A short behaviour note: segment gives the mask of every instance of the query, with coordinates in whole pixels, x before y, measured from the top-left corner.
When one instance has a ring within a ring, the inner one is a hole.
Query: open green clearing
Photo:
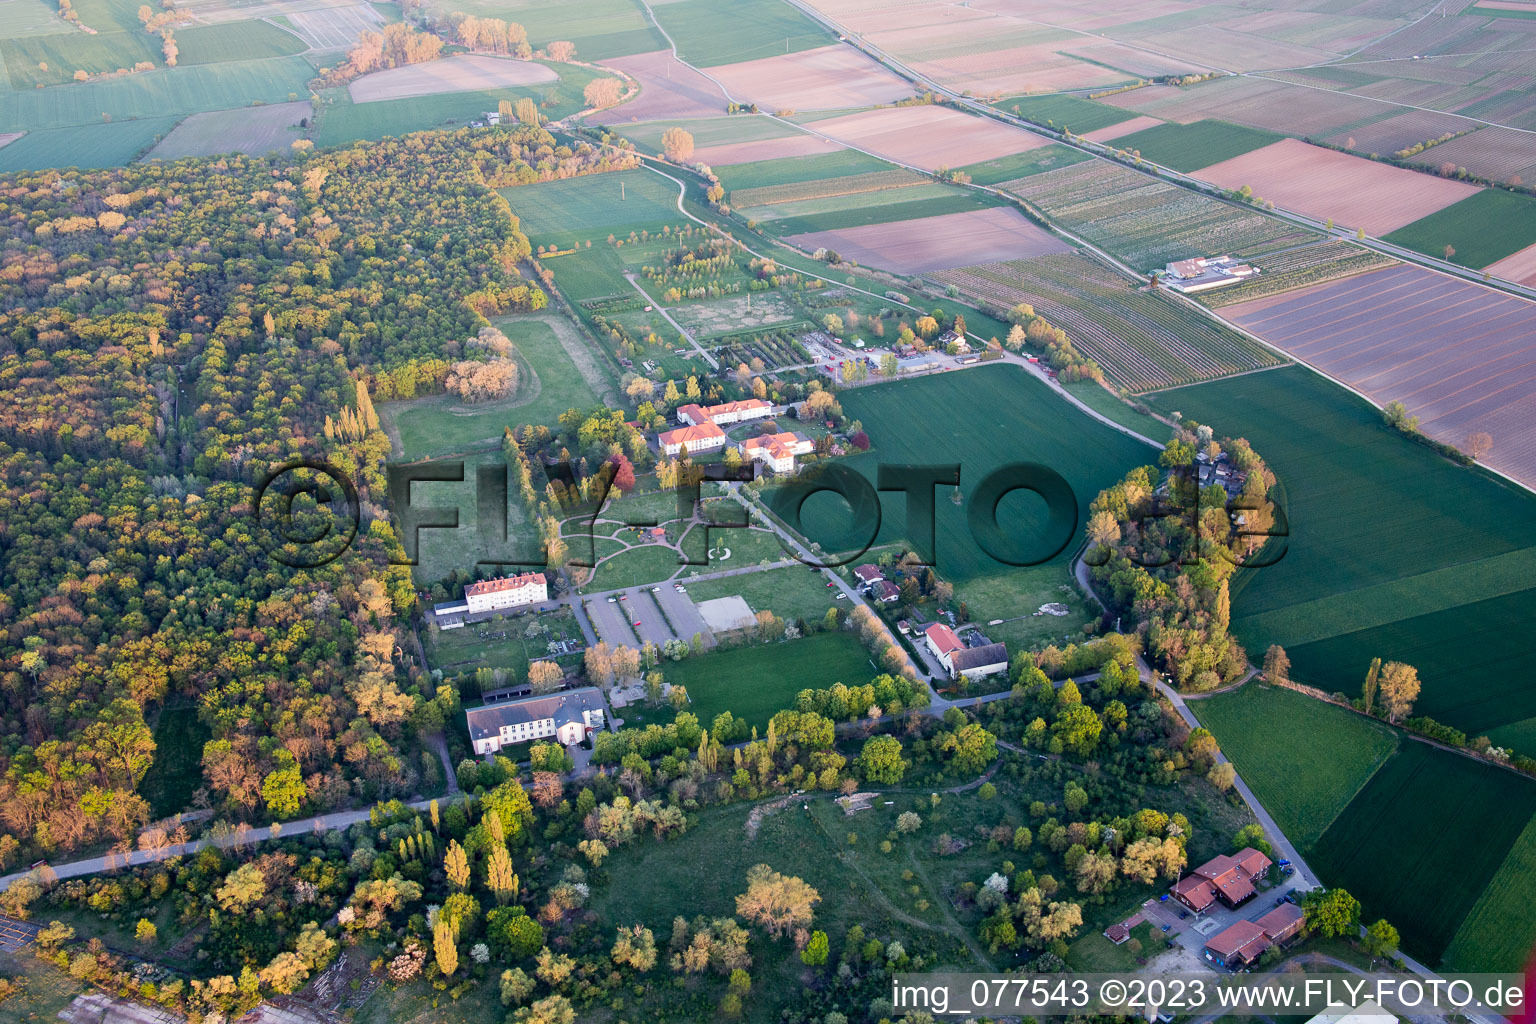
[[[1110,144],[1116,148],[1128,151],[1139,151],[1144,159],[1184,172],[1191,172],[1243,154],[1281,140],[1281,135],[1217,120],[1207,119],[1188,124],[1166,123],[1115,139]]]
[[[456,571],[462,575],[476,571],[481,560],[497,559],[505,566],[533,566],[542,568],[543,554],[537,531],[529,522],[524,506],[516,497],[515,485],[509,485],[509,499],[506,505],[506,541],[493,546],[479,533],[477,490],[477,476],[480,466],[505,468],[505,460],[499,450],[464,457],[464,481],[426,481],[412,485],[412,504],[414,508],[458,510],[457,528],[422,528],[418,534],[417,565],[411,570],[418,585],[424,587],[437,583]]]
[[[156,819],[167,817],[191,808],[193,792],[204,783],[201,762],[204,744],[211,738],[211,730],[199,719],[197,706],[189,701],[162,707],[154,726],[155,754],[150,768],[140,786],[140,793],[149,801],[151,816]]]
[[[774,713],[794,706],[794,697],[801,689],[830,687],[839,681],[849,686],[861,686],[881,673],[860,643],[850,632],[822,633],[769,645],[753,645],[662,664],[665,681],[686,687],[693,711],[707,728],[714,717],[728,710],[764,731]]]
[[[1106,104],[1062,94],[1006,99],[994,104],[996,108],[1039,124],[1060,129],[1068,129],[1080,135],[1132,119],[1136,114]]]
[[[1145,920],[1132,929],[1128,940],[1118,945],[1109,941],[1101,930],[1090,932],[1071,944],[1066,961],[1076,971],[1088,973],[1134,973],[1141,965],[1137,961],[1148,959],[1161,951],[1164,936],[1154,931],[1152,924]],[[1140,942],[1140,954],[1131,949],[1131,939]]]
[[[498,446],[505,428],[527,423],[550,424],[569,408],[592,408],[601,402],[556,335],[556,325],[574,341],[580,341],[574,326],[556,313],[535,317],[503,317],[494,322],[516,346],[521,372],[519,392],[507,400],[467,405],[447,395],[379,405],[386,427],[398,435],[401,455],[409,460],[463,450],[486,440]]]
[[[1088,612],[1076,587],[1066,581],[1058,565],[1052,563],[1044,566],[1023,567],[964,580],[955,587],[956,600],[965,604],[970,617],[992,641],[1005,643],[1011,652],[1064,642],[1064,636],[1081,631]],[[1069,610],[1067,616],[1034,615],[1040,606],[1050,602],[1066,604]],[[1008,679],[1000,675],[980,681],[989,689],[1008,688]],[[1006,620],[998,625],[988,624],[995,619]]]
[[[835,40],[830,34],[789,4],[765,3],[760,0],[679,0],[653,6],[654,15],[672,39],[682,60],[699,67],[717,66],[796,52],[832,44]]]
[[[1017,366],[994,365],[856,389],[841,397],[846,415],[861,420],[875,450],[840,462],[874,484],[878,463],[961,464],[961,491],[967,503],[981,479],[1000,466],[1023,462],[1041,463],[1061,474],[1074,492],[1078,506],[1072,540],[1048,564],[1060,567],[1060,582],[1068,582],[1066,566],[1092,498],[1137,465],[1153,461],[1154,450],[1052,398],[1045,384]],[[937,572],[957,584],[1016,568],[992,559],[973,541],[967,524],[968,504],[957,506],[949,498],[949,488],[940,488],[936,508]],[[838,498],[823,494],[807,501],[803,521],[809,536],[831,550],[847,548],[849,507]],[[1012,539],[1040,542],[1047,519],[1043,501],[1025,491],[1004,497],[997,518]],[[881,496],[881,527],[875,543],[891,543],[905,536],[905,498],[894,492]]]
[[[813,623],[823,618],[829,608],[836,606],[847,608],[848,601],[837,602],[833,595],[839,591],[827,588],[825,574],[797,564],[792,566],[709,580],[685,580],[689,597],[696,603],[734,595],[741,596],[754,611],[769,610],[779,617],[791,622],[798,618]],[[719,531],[729,543],[731,532]],[[780,548],[780,557],[788,557]]]
[[[0,20],[0,38],[11,39],[34,35],[67,33],[77,31],[59,18],[57,6],[44,0],[8,0],[3,5],[4,16]]]
[[[1423,688],[1414,712],[1526,752],[1536,750],[1536,688],[1528,685],[1525,670],[1536,651],[1526,624],[1536,619],[1536,589],[1529,589],[1529,526],[1536,521],[1536,498],[1482,471],[1456,465],[1389,429],[1371,405],[1298,366],[1159,393],[1148,400],[1162,412],[1177,411],[1214,426],[1218,434],[1246,437],[1276,474],[1290,535],[1278,564],[1237,574],[1233,589],[1233,631],[1253,653],[1273,643],[1286,645],[1296,680],[1356,697],[1372,657],[1404,661],[1418,668]]]
[[[974,184],[989,186],[1092,159],[1089,154],[1063,145],[1053,144],[1047,146],[979,163],[967,165],[956,169],[969,175]]]
[[[444,631],[433,628],[426,630],[429,660],[432,668],[451,674],[467,672],[480,667],[508,670],[511,681],[526,681],[529,661],[547,656],[547,645],[551,640],[584,639],[574,616],[565,608],[558,613],[546,613],[536,616],[523,612],[503,619],[472,623],[458,629]],[[562,663],[569,664],[580,661],[580,654],[560,658]],[[526,632],[534,622],[543,628],[531,636]]]
[[[146,60],[163,69],[164,60],[160,39],[137,26],[133,31],[102,32],[93,35],[75,30],[57,34],[31,36],[0,41],[0,51],[11,86],[18,90],[69,83],[78,69],[92,74],[116,71]],[[183,27],[174,32],[179,49],[178,66],[255,60],[296,55],[306,48],[296,35],[263,21],[244,21],[221,24]]]
[[[1480,269],[1526,247],[1536,235],[1536,199],[1498,189],[1485,189],[1385,236],[1383,240],[1438,258],[1444,258],[1447,244],[1455,249],[1451,262]]]
[[[1465,918],[1445,954],[1445,966],[1454,970],[1523,969],[1536,942],[1536,915],[1530,912],[1536,904],[1536,817],[1523,830],[1479,900]]]
[[[724,186],[732,191],[849,176],[892,169],[893,165],[877,158],[855,150],[843,150],[836,152],[810,156],[781,158],[729,165],[715,170]]]
[[[1536,810],[1536,783],[1508,771],[1418,742],[1407,742],[1379,770],[1312,848],[1308,863],[1329,883],[1344,886],[1361,901],[1365,921],[1384,915],[1398,927],[1406,951],[1429,964],[1437,964]],[[1507,935],[1467,934],[1466,947],[1476,949],[1507,942]],[[1527,911],[1536,883],[1528,875],[1518,887]],[[1480,969],[1519,970],[1523,956],[1512,962],[1475,964]]]
[[[667,225],[678,225],[687,221],[678,210],[676,186],[663,177],[642,169],[637,169],[538,183],[501,190],[532,244],[566,247],[589,240],[597,247],[610,233],[622,239],[632,232],[655,231]]]
[[[802,134],[799,130],[782,122],[762,116],[740,114],[707,118],[689,119],[682,123],[675,119],[652,121],[612,126],[611,130],[633,141],[642,150],[654,153],[660,151],[662,135],[671,127],[684,127],[694,139],[695,149],[744,142],[790,137]],[[716,168],[722,174],[727,168]]]
[[[648,20],[641,5],[633,0],[584,0],[580,2],[550,3],[545,0],[444,0],[431,6],[440,18],[459,11],[485,18],[494,17],[522,24],[528,31],[530,43],[537,49],[554,40],[567,40],[576,44],[578,59],[590,60],[648,52],[664,48],[665,41]]]
[[[178,121],[177,117],[163,117],[32,131],[0,149],[0,172],[23,171],[66,166],[105,167],[126,165],[170,131]]]
[[[686,567],[680,563],[681,556],[676,549],[659,544],[628,548],[619,552],[596,568],[591,582],[583,589],[587,592],[602,591],[657,583],[671,579]]]
[[[1288,837],[1304,850],[1312,847],[1399,745],[1396,733],[1391,728],[1344,709],[1290,690],[1253,682],[1235,690],[1187,702],[1202,724],[1213,732],[1223,750]]]

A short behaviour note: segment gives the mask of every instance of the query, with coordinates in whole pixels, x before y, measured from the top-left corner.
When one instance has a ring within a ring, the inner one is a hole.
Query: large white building
[[[466,710],[466,719],[474,751],[478,756],[493,753],[505,746],[552,738],[564,746],[578,743],[594,732],[603,729],[605,722],[605,706],[600,692],[591,686],[559,693],[498,702]]]
[[[677,420],[684,425],[701,425],[709,422],[718,425],[730,424],[769,417],[773,412],[773,405],[765,399],[753,399],[735,401],[704,407],[694,404],[681,405],[676,411]]]
[[[803,434],[795,432],[783,432],[750,438],[737,446],[745,460],[761,463],[778,474],[791,474],[795,472],[797,456],[808,454],[814,450],[815,444]]]
[[[548,600],[547,581],[543,573],[527,573],[520,575],[473,583],[465,587],[465,599],[467,610],[471,614],[525,605],[542,603]]]
[[[683,452],[690,454],[721,449],[727,442],[726,435],[720,427],[707,421],[702,424],[685,426],[661,433],[658,437],[662,450],[667,456],[675,456]]]
[[[1248,264],[1240,263],[1230,255],[1199,257],[1167,263],[1162,276],[1162,283],[1169,288],[1185,293],[1195,293],[1239,283],[1259,273],[1258,269]]]

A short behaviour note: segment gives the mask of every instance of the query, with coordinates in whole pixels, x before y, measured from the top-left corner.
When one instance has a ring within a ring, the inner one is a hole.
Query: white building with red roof
[[[731,424],[769,417],[773,412],[773,404],[765,400],[755,398],[723,403],[706,407],[692,403],[677,407],[676,416],[679,422],[686,425],[699,425],[710,423],[718,425]]]
[[[711,421],[696,425],[689,425],[661,433],[658,437],[662,450],[667,456],[674,456],[685,452],[689,454],[716,450],[724,447],[727,441],[724,431]]]
[[[934,623],[924,629],[925,643],[947,672],[953,672],[951,659],[955,652],[964,649],[964,645],[949,626],[942,623]]]
[[[814,450],[815,444],[803,434],[792,432],[783,432],[750,438],[737,446],[745,460],[760,463],[778,474],[791,474],[796,471],[796,456],[808,454]]]
[[[548,600],[547,582],[544,574],[535,572],[474,583],[465,587],[465,601],[468,613],[472,614],[544,602]]]

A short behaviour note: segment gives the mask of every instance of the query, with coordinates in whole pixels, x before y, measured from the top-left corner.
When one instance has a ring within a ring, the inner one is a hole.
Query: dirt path
[[[908,861],[914,873],[922,880],[925,887],[934,898],[948,925],[950,931],[959,936],[976,960],[990,972],[996,972],[996,967],[987,954],[964,927],[954,918],[947,897],[936,891],[936,887],[924,871],[909,846],[907,851]]]
[[[618,400],[612,381],[599,365],[590,348],[587,339],[565,315],[557,312],[516,314],[496,319],[512,322],[539,321],[550,327],[566,353],[593,391],[608,405]]]

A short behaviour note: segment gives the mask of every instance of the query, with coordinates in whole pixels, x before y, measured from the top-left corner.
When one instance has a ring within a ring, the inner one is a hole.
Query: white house
[[[709,422],[718,425],[730,424],[765,418],[772,415],[773,407],[769,401],[754,398],[740,401],[735,401],[704,407],[690,403],[677,408],[676,415],[679,422],[686,425],[701,425]]]
[[[1167,263],[1161,280],[1167,287],[1185,293],[1194,293],[1239,283],[1259,273],[1257,268],[1239,262],[1229,255],[1199,257]]]
[[[477,755],[491,754],[504,746],[551,738],[563,745],[578,743],[605,725],[605,707],[600,693],[595,687],[585,687],[555,694],[498,702],[466,710],[466,719],[473,748]]]
[[[470,614],[526,605],[542,603],[548,600],[547,583],[544,574],[535,572],[474,583],[465,587],[465,603]]]
[[[780,432],[751,438],[737,446],[745,461],[760,462],[778,474],[792,474],[796,468],[796,456],[808,454],[814,450],[815,444],[803,434],[796,432]]]
[[[951,655],[949,668],[952,678],[978,679],[987,676],[1007,671],[1009,664],[1005,645],[1001,643],[994,643],[984,646],[957,650]]]
[[[950,627],[941,623],[934,623],[925,628],[924,637],[926,645],[947,672],[953,675],[952,656],[958,651],[963,650],[964,646]]]
[[[665,455],[674,456],[682,452],[691,454],[723,448],[727,441],[724,431],[711,421],[696,425],[689,425],[661,433],[657,438]]]

